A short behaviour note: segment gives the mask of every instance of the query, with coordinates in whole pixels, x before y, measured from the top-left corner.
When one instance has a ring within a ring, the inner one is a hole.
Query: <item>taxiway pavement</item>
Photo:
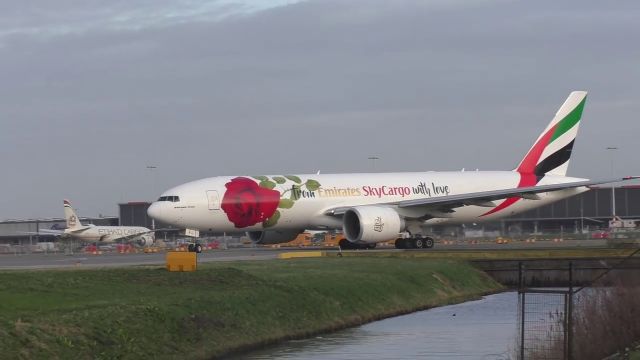
[[[36,269],[77,268],[114,267],[129,266],[162,266],[165,262],[165,252],[151,253],[131,253],[123,254],[106,252],[100,255],[81,253],[67,255],[58,253],[40,254],[0,254],[0,270],[21,269],[25,270]],[[547,241],[540,241],[535,243],[515,242],[504,244],[489,243],[471,244],[465,243],[445,244],[436,244],[435,249],[413,250],[398,250],[387,248],[376,250],[355,250],[360,251],[430,251],[430,252],[459,250],[470,251],[493,251],[523,249],[597,248],[606,248],[606,240],[570,240],[558,243]],[[280,253],[295,251],[318,250],[318,248],[301,249],[297,248],[234,248],[225,250],[211,250],[201,253],[198,257],[199,263],[219,261],[243,261],[276,259]],[[321,250],[338,251],[334,248],[326,248]]]

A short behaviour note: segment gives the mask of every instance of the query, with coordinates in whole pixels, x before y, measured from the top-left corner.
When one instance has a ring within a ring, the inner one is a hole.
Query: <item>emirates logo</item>
[[[373,230],[377,232],[382,232],[384,227],[384,224],[381,217],[376,217],[375,220]]]

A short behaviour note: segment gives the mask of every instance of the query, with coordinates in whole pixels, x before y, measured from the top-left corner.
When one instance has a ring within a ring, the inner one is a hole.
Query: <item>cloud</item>
[[[0,44],[12,39],[25,37],[50,38],[96,31],[138,31],[149,28],[171,26],[185,23],[219,21],[233,17],[253,15],[266,10],[297,3],[302,0],[229,0],[207,1],[185,0],[165,2],[139,0],[137,1],[93,1],[73,2],[69,1],[43,2],[35,2],[30,6],[23,3],[5,3],[0,6]]]

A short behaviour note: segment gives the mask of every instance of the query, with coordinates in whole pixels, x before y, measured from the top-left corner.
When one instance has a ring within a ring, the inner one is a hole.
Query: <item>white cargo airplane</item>
[[[103,244],[112,243],[133,243],[139,246],[144,247],[152,245],[155,239],[154,234],[156,230],[151,230],[145,227],[119,226],[97,226],[92,224],[86,225],[81,224],[76,214],[69,201],[64,199],[64,211],[66,222],[66,230],[39,229],[40,233],[57,235],[63,238],[74,238],[84,242]]]
[[[535,208],[587,191],[591,185],[628,180],[636,177],[594,181],[566,176],[567,169],[587,94],[583,91],[574,91],[570,95],[514,171],[484,171],[285,175],[221,177],[208,178],[187,183],[168,190],[148,208],[148,214],[154,219],[183,228],[225,232],[246,231],[254,242],[265,244],[283,243],[293,239],[304,230],[342,229],[347,240],[340,245],[348,248],[375,247],[376,243],[395,239],[396,248],[431,248],[435,240],[423,229],[431,225],[457,223],[491,221]]]

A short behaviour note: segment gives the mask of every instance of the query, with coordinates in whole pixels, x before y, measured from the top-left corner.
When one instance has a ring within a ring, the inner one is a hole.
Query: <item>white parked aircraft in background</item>
[[[86,225],[81,224],[76,214],[69,201],[64,199],[64,211],[66,222],[66,230],[39,229],[40,233],[57,235],[63,238],[73,238],[85,242],[102,244],[111,243],[132,243],[143,247],[153,245],[155,238],[154,234],[156,230],[151,230],[145,227],[119,226],[97,226],[92,224]]]
[[[288,175],[215,177],[189,182],[166,191],[148,210],[148,214],[154,219],[183,228],[222,232],[247,231],[251,239],[262,244],[289,242],[305,229],[314,230],[342,229],[347,240],[342,243],[343,247],[374,247],[376,243],[395,239],[397,248],[420,248],[433,246],[433,238],[424,229],[430,225],[456,223],[491,221],[535,208],[587,191],[591,185],[627,180],[633,177],[600,181],[568,177],[566,173],[587,95],[585,91],[575,91],[570,94],[553,119],[540,135],[514,171],[484,171]]]

